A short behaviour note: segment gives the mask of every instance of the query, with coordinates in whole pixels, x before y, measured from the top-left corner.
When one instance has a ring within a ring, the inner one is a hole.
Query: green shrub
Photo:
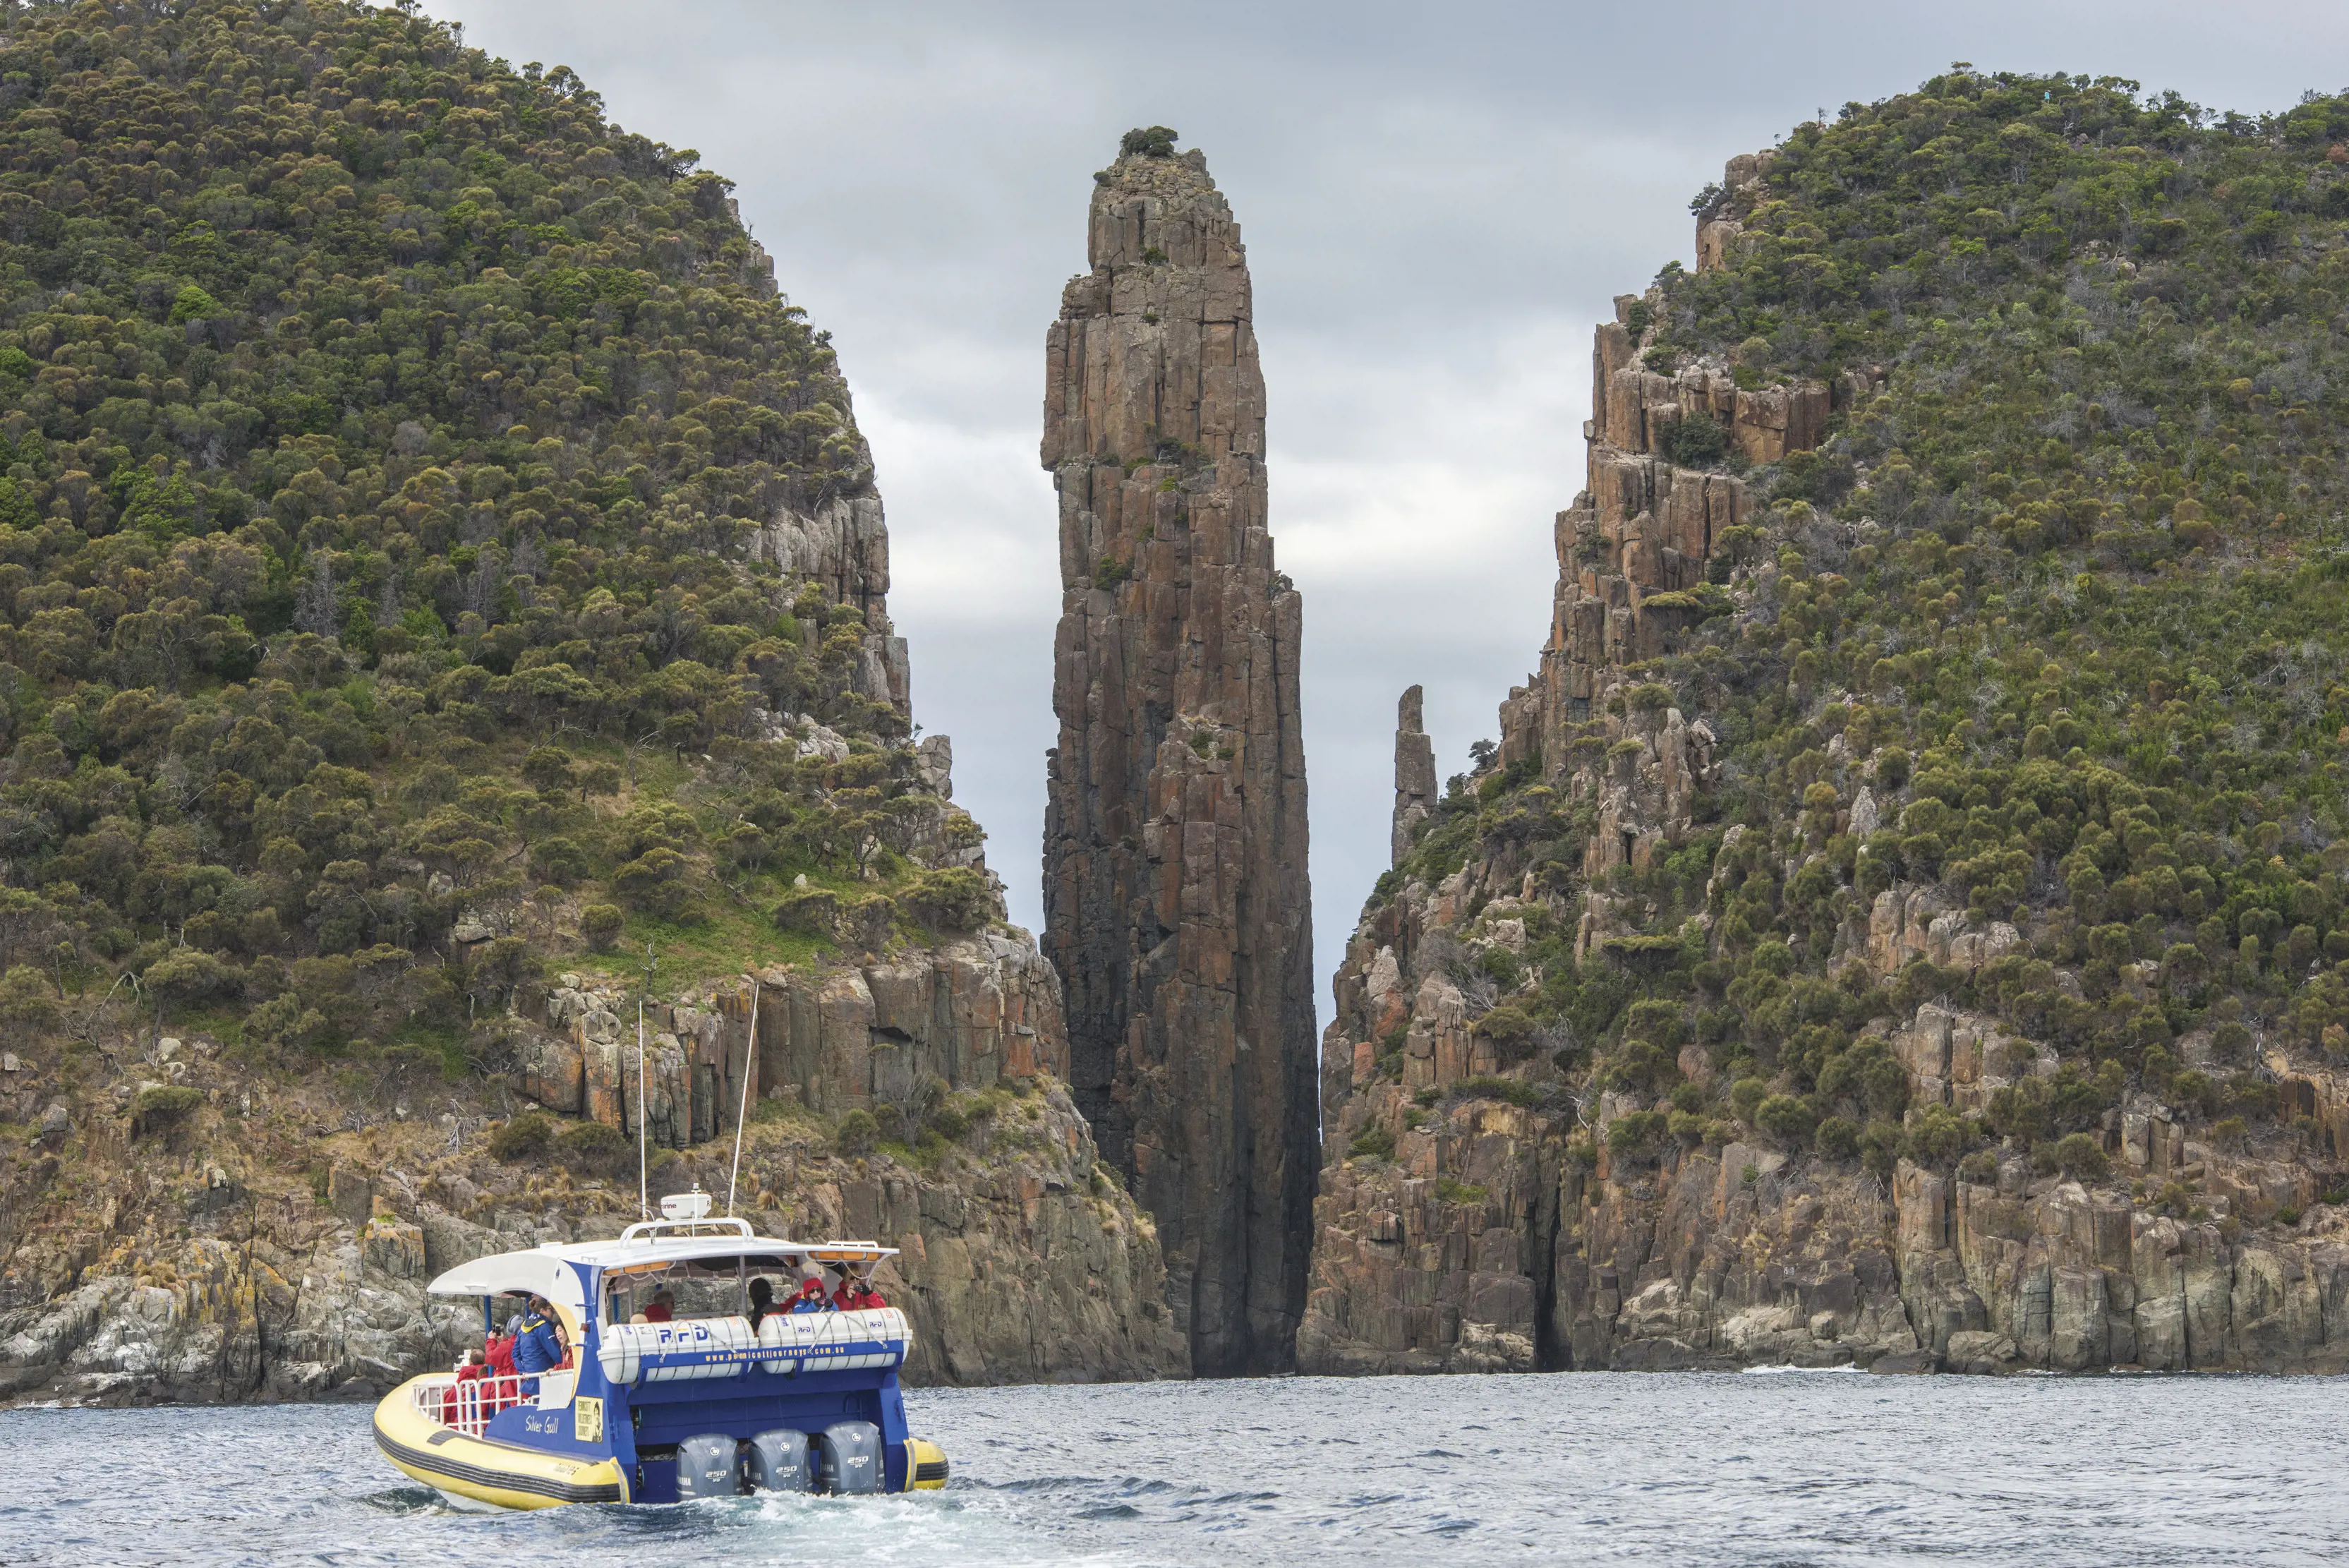
[[[1769,1095],[1769,1085],[1764,1079],[1748,1076],[1738,1080],[1732,1085],[1729,1095],[1730,1104],[1740,1118],[1750,1126],[1758,1126],[1756,1116],[1759,1106]]]
[[[1814,1110],[1806,1100],[1793,1096],[1776,1095],[1764,1099],[1756,1108],[1754,1126],[1763,1133],[1786,1147],[1798,1147],[1811,1137],[1816,1119]]]
[[[991,919],[995,907],[994,892],[983,873],[968,867],[953,867],[923,872],[900,897],[903,906],[919,921],[943,930],[960,931],[980,929]]]
[[[977,1127],[991,1118],[1008,1099],[999,1089],[989,1094],[960,1095],[940,1100],[930,1111],[926,1119],[926,1127],[946,1140],[959,1141]]]
[[[36,969],[20,964],[0,976],[0,1023],[24,1033],[39,1034],[57,1029],[62,1019],[48,980]]]
[[[879,1140],[879,1124],[871,1112],[860,1107],[843,1113],[835,1126],[833,1142],[837,1153],[846,1158],[857,1158],[870,1154]]]
[[[1393,1155],[1395,1145],[1393,1133],[1381,1124],[1371,1124],[1350,1141],[1348,1148],[1349,1158],[1391,1159]]]
[[[1179,139],[1176,131],[1163,125],[1129,130],[1121,139],[1120,157],[1171,158],[1174,156],[1174,143]]]
[[[554,1135],[553,1119],[542,1112],[531,1111],[516,1116],[502,1123],[491,1136],[489,1148],[493,1157],[503,1162],[517,1163],[543,1158],[550,1151]]]
[[[587,874],[591,865],[587,854],[574,840],[557,834],[541,840],[531,848],[531,863],[533,870],[541,878],[562,887],[577,882]]]
[[[1663,427],[1661,452],[1668,461],[1683,468],[1708,469],[1719,465],[1728,451],[1728,431],[1709,413],[1687,414]]]
[[[1618,1116],[1608,1128],[1607,1144],[1611,1156],[1627,1163],[1642,1163],[1653,1160],[1663,1149],[1671,1132],[1668,1116],[1659,1112],[1632,1112]]]
[[[1863,1168],[1881,1179],[1889,1180],[1895,1173],[1902,1142],[1902,1130],[1898,1124],[1881,1120],[1869,1122],[1862,1130],[1859,1138],[1859,1156]]]
[[[686,911],[699,893],[702,877],[694,861],[681,852],[664,846],[656,846],[618,868],[610,879],[613,888],[626,905],[671,919]]]
[[[1901,1141],[1900,1156],[1918,1165],[1939,1169],[1948,1169],[1982,1141],[1980,1125],[1947,1106],[1932,1105],[1918,1108],[1911,1115]]]
[[[1632,711],[1646,714],[1661,713],[1674,704],[1676,694],[1669,685],[1654,681],[1647,681],[1632,685],[1625,694],[1626,702]]]
[[[2056,1141],[2054,1151],[2054,1163],[2064,1174],[2080,1179],[2093,1181],[2105,1179],[2109,1171],[2108,1158],[2099,1140],[2088,1133],[2072,1133]]]
[[[785,930],[830,937],[834,933],[842,903],[837,894],[822,888],[800,888],[785,896],[772,909],[771,918],[779,928]]]
[[[2207,1117],[2214,1114],[2220,1102],[2220,1087],[2199,1070],[2189,1069],[2174,1074],[2168,1082],[2167,1094],[2173,1105],[2190,1114]]]
[[[1524,966],[1522,961],[1510,949],[1496,944],[1486,949],[1479,955],[1478,969],[1495,981],[1499,990],[1505,993],[1516,988],[1522,978]],[[1530,1035],[1532,1021],[1527,1018],[1522,1034]],[[1481,1028],[1479,1032],[1487,1033],[1492,1031]],[[1517,1016],[1524,1016],[1520,1008]]]
[[[1461,1099],[1497,1099],[1520,1107],[1531,1107],[1543,1104],[1543,1096],[1534,1086],[1521,1080],[1490,1075],[1475,1075],[1460,1081],[1450,1089],[1450,1096]]]
[[[519,771],[525,781],[543,793],[555,793],[567,790],[574,784],[574,762],[569,753],[557,747],[540,746],[532,749],[525,757]]]
[[[612,1126],[597,1121],[582,1121],[566,1127],[553,1140],[552,1156],[555,1162],[578,1174],[609,1179],[634,1173],[639,1155],[636,1143]]]
[[[1839,1116],[1829,1116],[1818,1123],[1814,1137],[1814,1148],[1822,1156],[1832,1159],[1842,1160],[1856,1158],[1859,1151],[1859,1127]]]
[[[1991,1151],[1984,1149],[1967,1154],[1958,1164],[1957,1174],[1963,1180],[1978,1185],[1995,1184],[1998,1175],[1998,1158]]]
[[[595,903],[585,906],[581,914],[581,934],[588,948],[598,952],[608,950],[616,943],[625,927],[625,918],[618,907],[606,903]]]

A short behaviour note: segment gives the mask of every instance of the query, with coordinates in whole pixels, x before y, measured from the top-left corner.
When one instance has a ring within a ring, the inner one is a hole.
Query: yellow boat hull
[[[471,1437],[430,1420],[417,1409],[412,1393],[427,1378],[418,1378],[392,1391],[376,1407],[373,1423],[376,1444],[389,1463],[408,1476],[443,1493],[504,1509],[533,1510],[576,1502],[625,1502],[630,1501],[628,1484],[616,1460],[582,1461],[492,1439]]]

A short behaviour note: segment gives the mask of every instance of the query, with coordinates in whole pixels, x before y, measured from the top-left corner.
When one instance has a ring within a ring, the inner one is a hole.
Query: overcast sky
[[[1454,772],[1537,659],[1555,573],[1549,520],[1581,487],[1590,326],[1671,258],[1692,261],[1688,199],[1733,154],[1768,145],[1815,113],[1903,90],[1960,58],[1980,67],[2124,76],[2216,107],[2261,111],[2349,80],[2349,6],[2149,3],[1663,5],[1292,4],[992,5],[978,0],[427,0],[493,54],[578,69],[621,125],[700,153],[728,178],[785,292],[833,334],[877,467],[893,538],[892,616],[911,644],[916,722],[955,738],[957,795],[984,824],[1017,920],[1038,925],[1044,750],[1054,742],[1050,649],[1060,601],[1051,483],[1038,463],[1044,335],[1067,277],[1082,269],[1090,182],[1128,127],[1165,123],[1203,151],[1245,232],[1269,408],[1270,516],[1278,559],[1305,596],[1304,683],[1320,1000],[1371,882],[1385,867],[1394,699],[1420,681],[1443,773]]]

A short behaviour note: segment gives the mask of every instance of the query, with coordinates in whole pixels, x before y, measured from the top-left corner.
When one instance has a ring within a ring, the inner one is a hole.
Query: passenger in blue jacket
[[[539,1391],[537,1374],[559,1366],[565,1354],[551,1306],[543,1297],[533,1295],[514,1339],[513,1354],[516,1371],[524,1376],[520,1387],[524,1397],[535,1397]]]

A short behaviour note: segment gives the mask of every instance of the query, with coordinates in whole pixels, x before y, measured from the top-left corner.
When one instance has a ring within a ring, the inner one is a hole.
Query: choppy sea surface
[[[2290,1564],[2349,1561],[2349,1384],[2312,1379],[1961,1379],[1793,1373],[1261,1381],[908,1393],[914,1428],[947,1449],[955,1474],[946,1491],[874,1500],[746,1499],[655,1507],[576,1506],[528,1514],[460,1513],[389,1469],[373,1449],[367,1407],[0,1411],[0,1563],[657,1565],[710,1562],[845,1565],[1183,1564],[1581,1563],[1660,1564]]]

